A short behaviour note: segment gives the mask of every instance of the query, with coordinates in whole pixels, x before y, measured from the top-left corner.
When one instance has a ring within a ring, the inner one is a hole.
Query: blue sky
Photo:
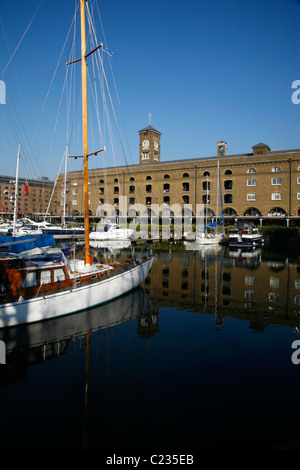
[[[114,52],[111,60],[121,106],[119,121],[129,164],[138,163],[138,131],[149,124],[148,113],[152,115],[152,125],[161,132],[161,161],[215,156],[218,140],[227,141],[228,153],[234,154],[250,152],[256,143],[265,142],[272,150],[300,148],[300,106],[292,103],[292,82],[300,79],[300,0],[184,0],[153,0],[149,2],[138,0],[98,0],[108,49]],[[55,178],[60,166],[66,143],[66,129],[63,110],[53,136],[70,46],[66,46],[44,109],[43,105],[74,14],[74,0],[30,0],[26,2],[18,0],[0,0],[0,79],[6,83],[6,105],[0,105],[0,174],[14,175],[18,144],[23,145],[24,153],[21,157],[20,176],[35,177],[42,175]],[[70,161],[70,169],[82,169],[81,160]],[[91,167],[102,166],[95,156],[90,162]],[[18,43],[30,23],[23,40]],[[103,42],[101,30],[97,38]],[[125,164],[122,156],[119,163]],[[9,55],[16,51],[11,60]]]

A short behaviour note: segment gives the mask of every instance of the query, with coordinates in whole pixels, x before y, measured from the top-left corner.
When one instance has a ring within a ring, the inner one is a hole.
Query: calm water
[[[231,252],[227,249],[201,251],[188,244],[179,251],[161,251],[143,288],[108,305],[63,319],[8,331],[0,335],[7,348],[7,365],[0,365],[1,450],[23,449],[46,450],[98,450],[103,455],[136,455],[168,452],[198,454],[204,450],[251,450],[289,448],[300,448],[299,420],[300,416],[300,366],[292,362],[292,342],[300,339],[300,265],[298,257],[283,254],[268,254],[266,250],[254,253]]]

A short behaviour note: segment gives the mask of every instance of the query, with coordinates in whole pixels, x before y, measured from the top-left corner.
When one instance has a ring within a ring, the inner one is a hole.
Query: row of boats
[[[219,231],[215,222],[211,224],[203,230],[186,234],[185,238],[193,240],[202,245],[213,245],[227,243],[233,246],[241,246],[246,247],[253,246],[257,246],[263,242],[263,232],[249,222],[242,221],[236,223],[235,227],[229,231],[228,239],[225,235],[224,231]],[[45,235],[52,235],[56,237],[63,236],[77,236],[84,235],[85,231],[84,227],[72,227],[53,225],[46,221],[38,222],[25,218],[17,221],[15,225],[15,229],[13,229],[12,222],[8,222],[0,224],[0,234],[11,235],[14,233],[17,237],[21,236],[42,234]],[[99,223],[97,228],[89,233],[89,241],[96,241],[119,240],[132,240],[135,236],[135,231],[129,228],[125,228],[116,223],[106,222]]]
[[[42,234],[45,235],[52,235],[56,237],[63,236],[67,237],[70,236],[79,236],[85,234],[85,228],[80,226],[74,226],[58,225],[52,224],[46,221],[36,222],[28,218],[24,218],[17,220],[15,225],[13,221],[3,222],[0,225],[0,234],[7,235],[13,235],[18,237],[22,236]],[[105,223],[100,223],[96,229],[90,232],[89,237],[90,240],[129,240],[134,236],[134,229],[125,228],[115,223],[111,223],[103,222]]]

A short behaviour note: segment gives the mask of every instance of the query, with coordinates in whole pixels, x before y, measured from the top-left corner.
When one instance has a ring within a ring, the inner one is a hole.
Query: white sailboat
[[[208,223],[208,207],[207,207],[209,195],[208,190],[208,178],[207,180],[207,184],[206,188],[207,192],[206,196],[205,213],[205,222],[204,226],[198,227],[197,228],[195,242],[198,245],[216,245],[223,242],[225,238],[224,227],[223,223],[221,228],[219,224],[217,219],[214,223]],[[219,162],[218,160],[217,179],[217,213],[218,215],[219,199],[220,174],[219,166]],[[221,199],[221,193],[220,196]]]
[[[87,95],[86,62],[87,58],[92,52],[87,54],[86,50],[85,27],[85,14],[86,0],[80,0],[81,26],[81,59],[82,85],[83,121],[83,151],[84,173],[85,218],[85,259],[51,260],[47,262],[28,262],[18,254],[10,253],[0,253],[0,328],[36,322],[75,313],[110,301],[132,290],[143,283],[152,265],[154,258],[151,254],[134,260],[129,259],[122,263],[115,263],[108,265],[92,263],[90,254],[89,237],[88,173],[87,108]]]

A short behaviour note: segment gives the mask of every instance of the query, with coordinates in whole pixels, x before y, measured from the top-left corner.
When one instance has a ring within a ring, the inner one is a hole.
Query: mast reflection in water
[[[65,318],[24,327],[2,330],[0,338],[6,345],[6,365],[0,365],[1,383],[1,449],[82,449],[102,451],[106,456],[117,451],[121,456],[145,452],[158,453],[195,453],[208,449],[220,450],[225,449],[249,450],[258,449],[300,448],[298,437],[300,367],[291,362],[293,341],[299,339],[300,287],[299,260],[278,255],[271,258],[261,250],[252,252],[232,251],[220,247],[197,250],[194,244],[188,244],[180,251],[161,251],[143,287],[107,305]]]

